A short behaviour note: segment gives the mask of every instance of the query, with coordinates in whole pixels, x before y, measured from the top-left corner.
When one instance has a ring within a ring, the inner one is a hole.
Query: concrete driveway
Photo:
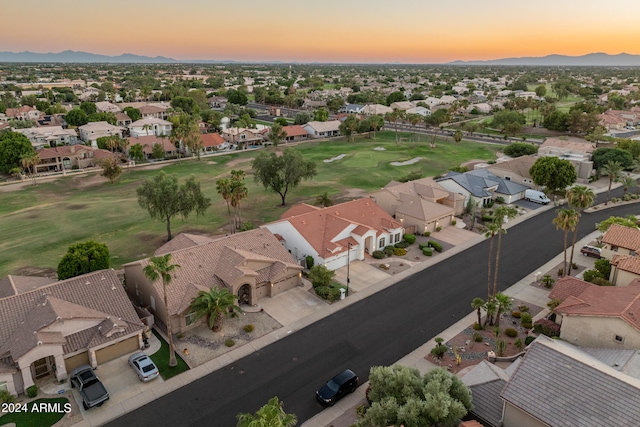
[[[365,261],[356,260],[358,261],[352,261],[349,267],[349,274],[350,282],[349,287],[350,291],[358,292],[373,284],[377,283],[390,277],[390,275]],[[335,278],[338,282],[346,286],[347,284],[347,266],[335,270],[336,275]]]

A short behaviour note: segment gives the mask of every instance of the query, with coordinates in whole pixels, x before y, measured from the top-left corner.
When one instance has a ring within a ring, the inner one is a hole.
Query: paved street
[[[324,380],[346,367],[354,369],[365,382],[370,366],[393,364],[469,313],[471,298],[486,294],[486,253],[488,242],[484,241],[461,252],[312,324],[219,370],[205,376],[114,421],[111,425],[199,425],[234,426],[236,413],[255,411],[272,397],[277,396],[286,403],[286,411],[297,414],[301,423],[323,409],[314,399],[314,391]],[[556,230],[551,221],[556,212],[552,209],[511,227],[503,238],[500,265],[500,288],[504,289],[535,270],[562,251],[562,233]],[[610,216],[637,213],[638,205],[627,205],[583,215],[578,236],[585,236],[594,230],[594,224]]]

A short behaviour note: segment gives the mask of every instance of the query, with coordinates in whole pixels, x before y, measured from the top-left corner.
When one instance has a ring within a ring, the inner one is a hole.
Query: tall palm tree
[[[635,179],[628,174],[619,178],[619,182],[623,185],[623,194],[627,195],[626,194],[629,189],[629,188],[637,186],[637,183]]]
[[[502,313],[506,312],[510,310],[512,306],[512,302],[510,297],[502,293],[497,293],[495,296],[495,300],[497,305],[495,321],[495,326],[499,326],[501,312]]]
[[[485,321],[483,327],[486,326],[487,322],[489,323],[489,326],[493,326],[494,317],[493,319],[493,317],[497,310],[497,304],[495,299],[491,298],[485,302],[484,309],[486,313],[486,316]]]
[[[37,185],[36,180],[36,165],[40,164],[41,160],[39,156],[35,151],[30,153],[24,154],[20,156],[20,163],[22,167],[28,171],[31,175],[35,185]]]
[[[610,193],[613,181],[618,182],[618,181],[623,170],[623,166],[619,161],[610,160],[600,168],[600,174],[605,175],[609,177],[609,182],[606,201],[605,202],[605,206],[607,205],[610,199]]]
[[[317,204],[323,207],[329,207],[333,205],[333,201],[331,199],[328,194],[328,192],[324,192],[316,197],[316,204]]]
[[[197,295],[192,301],[189,308],[195,313],[195,321],[204,316],[208,317],[208,324],[209,328],[216,332],[221,330],[223,319],[233,313],[239,313],[243,311],[235,303],[238,297],[225,288],[210,288],[209,292],[203,291],[199,291]]]
[[[494,221],[488,224],[487,225],[487,230],[485,233],[485,237],[491,239],[488,254],[488,280],[487,284],[488,288],[487,298],[490,299],[492,296],[491,288],[492,280],[491,272],[492,268],[493,248],[495,235],[499,232],[500,225]]]
[[[481,320],[481,310],[485,305],[485,301],[481,298],[477,297],[472,300],[471,305],[472,308],[477,311],[478,323],[479,327],[480,326],[482,325]]]
[[[396,145],[399,145],[398,124],[398,122],[402,120],[404,116],[404,112],[396,108],[394,108],[392,112],[386,113],[384,117],[385,120],[394,123],[395,133],[395,139]]]
[[[578,227],[582,211],[592,206],[595,200],[595,193],[589,188],[585,186],[573,186],[566,193],[569,205],[575,209],[578,213],[576,220],[576,224],[574,229],[570,259],[570,265],[573,265],[573,261],[575,249],[575,245],[577,241]]]
[[[578,219],[579,214],[573,209],[559,209],[556,218],[553,219],[553,224],[556,225],[556,229],[563,230],[564,234],[564,253],[563,272],[563,276],[567,274],[568,271],[567,266],[567,257],[568,235],[569,231],[575,230]]]
[[[239,229],[242,223],[241,216],[241,201],[248,197],[248,190],[244,181],[245,177],[245,172],[242,170],[232,170],[231,173],[232,176],[231,181],[230,204],[235,209],[234,214],[235,223],[233,228]]]
[[[283,403],[277,397],[273,397],[269,402],[258,410],[255,414],[245,413],[240,414],[237,416],[238,420],[237,427],[294,427],[297,423],[297,417],[293,414],[287,414],[283,408]]]
[[[231,185],[231,180],[228,178],[221,178],[216,181],[216,189],[217,193],[221,195],[223,199],[224,199],[228,209],[228,215],[231,216],[230,207]]]
[[[499,226],[498,231],[498,237],[495,261],[494,275],[493,292],[493,296],[495,296],[497,292],[498,275],[501,243],[502,234],[506,234],[504,227],[505,220],[517,217],[517,210],[513,207],[502,205],[494,210],[494,222],[497,222]]]
[[[158,279],[162,280],[163,288],[164,307],[166,315],[166,320],[167,332],[170,350],[170,355],[169,366],[173,367],[177,366],[177,361],[175,355],[172,333],[172,320],[168,305],[166,288],[169,286],[172,280],[171,272],[180,267],[178,264],[171,264],[171,254],[166,254],[166,255],[150,258],[148,265],[144,267],[143,271],[145,275],[152,283],[157,281]]]

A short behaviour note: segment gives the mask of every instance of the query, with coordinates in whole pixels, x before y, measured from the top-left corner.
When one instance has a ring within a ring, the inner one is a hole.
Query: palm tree
[[[238,420],[237,427],[257,427],[270,426],[277,427],[294,427],[297,423],[297,417],[293,414],[286,414],[283,408],[283,403],[277,397],[273,397],[267,404],[262,407],[254,414],[246,413],[240,414],[237,416]]]
[[[404,112],[396,108],[394,108],[392,112],[386,113],[384,117],[385,120],[394,123],[395,133],[395,139],[396,145],[399,145],[398,126],[398,121],[400,121],[404,116]]]
[[[414,135],[416,134],[415,130],[416,130],[417,125],[421,123],[422,122],[422,118],[423,117],[418,114],[413,114],[411,113],[406,115],[407,121],[413,126],[414,130]],[[418,142],[420,142],[420,135],[418,132]]]
[[[40,156],[35,152],[24,154],[20,156],[20,162],[22,167],[28,171],[31,175],[34,181],[34,185],[37,185],[36,180],[36,165],[41,162]]]
[[[245,174],[244,170],[232,170],[231,174],[230,203],[235,210],[234,219],[235,217],[235,222],[234,227],[236,230],[240,228],[242,222],[241,219],[241,201],[248,196],[248,190],[244,182]]]
[[[231,184],[231,180],[228,178],[221,178],[216,181],[216,187],[217,193],[221,195],[225,201],[228,209],[228,215],[231,216],[230,209]]]
[[[324,192],[316,197],[316,204],[317,204],[323,207],[329,207],[333,205],[333,201],[331,199],[328,194],[328,192]]]
[[[512,302],[510,297],[502,293],[497,293],[495,296],[497,307],[495,321],[495,326],[499,326],[501,312],[502,313],[506,312],[510,310],[512,306]]]
[[[623,194],[626,194],[629,188],[637,186],[637,183],[635,179],[628,174],[624,176],[620,178],[619,177],[619,181],[623,186]]]
[[[610,199],[610,193],[613,181],[618,182],[623,169],[622,163],[613,160],[609,160],[606,164],[601,167],[600,170],[601,175],[605,175],[609,177],[609,182],[606,201],[605,202],[605,206],[607,205]]]
[[[174,346],[172,336],[172,321],[167,299],[167,294],[166,289],[170,284],[172,280],[171,272],[180,267],[178,264],[171,264],[171,254],[166,254],[166,255],[150,258],[148,265],[144,267],[143,271],[145,275],[152,283],[160,279],[162,280],[163,288],[164,307],[166,315],[166,319],[167,332],[170,350],[170,355],[169,366],[173,367],[177,366],[177,361],[175,355]]]
[[[491,286],[492,281],[491,270],[493,252],[494,238],[497,233],[498,233],[500,225],[494,221],[487,225],[487,230],[485,233],[485,237],[491,239],[488,254],[488,289],[487,298],[489,299],[492,297]]]
[[[579,214],[575,210],[571,209],[559,209],[558,212],[557,217],[553,219],[553,224],[556,225],[556,229],[560,229],[564,231],[564,253],[563,272],[563,276],[567,274],[567,255],[568,235],[569,231],[574,231],[577,223]]]
[[[477,297],[472,300],[471,305],[473,309],[477,311],[478,321],[478,325],[480,326],[482,325],[481,320],[481,310],[485,305],[485,301],[481,298]]]
[[[221,330],[223,318],[228,317],[232,313],[239,313],[243,311],[235,303],[238,297],[225,288],[210,288],[209,292],[203,291],[199,291],[197,295],[192,301],[190,305],[190,309],[195,315],[195,321],[204,316],[208,317],[208,324],[209,328],[216,332]]]
[[[494,298],[491,298],[485,302],[484,309],[486,313],[486,316],[485,321],[483,327],[486,326],[487,322],[489,323],[489,326],[493,326],[493,315],[496,313],[497,309],[497,304]]]
[[[569,189],[566,195],[570,206],[577,210],[578,214],[576,220],[576,224],[574,229],[570,259],[570,265],[573,265],[573,261],[576,241],[577,241],[578,226],[582,210],[589,208],[595,202],[595,194],[592,190],[585,186],[574,186]]]
[[[506,231],[503,227],[506,220],[513,218],[517,216],[517,210],[511,206],[500,206],[494,210],[494,220],[492,221],[499,223],[498,235],[498,239],[496,253],[494,273],[493,294],[495,296],[497,292],[497,288],[499,265],[501,242],[502,234],[506,234]]]

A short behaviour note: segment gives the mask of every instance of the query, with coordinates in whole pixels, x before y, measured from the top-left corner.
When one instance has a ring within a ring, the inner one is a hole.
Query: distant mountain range
[[[259,61],[209,60],[179,60],[162,56],[151,57],[126,53],[118,56],[110,56],[79,51],[67,50],[59,53],[9,52],[0,52],[0,62],[24,63],[237,63],[241,62],[250,63],[256,63]],[[448,63],[448,65],[492,65],[515,66],[640,66],[640,55],[635,55],[623,53],[615,55],[611,55],[604,53],[592,53],[581,56],[551,55],[540,57],[507,58],[481,61],[456,61]],[[284,63],[280,61],[269,61],[265,63]]]
[[[580,56],[573,56],[559,55],[555,54],[542,57],[529,57],[509,58],[481,61],[456,61],[449,63],[452,65],[493,65],[516,66],[640,66],[640,55],[635,55],[624,53],[613,55],[602,53],[591,53]]]

